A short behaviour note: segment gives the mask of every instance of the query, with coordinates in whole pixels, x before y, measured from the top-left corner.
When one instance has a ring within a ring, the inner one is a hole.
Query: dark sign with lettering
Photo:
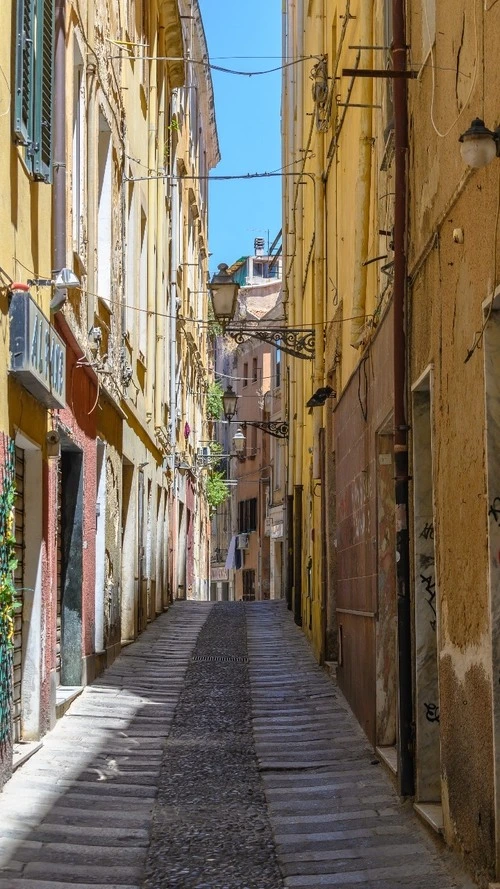
[[[64,343],[48,320],[28,294],[24,292],[14,292],[9,309],[10,323],[10,352],[11,360],[10,371],[36,399],[49,407],[60,408],[65,407],[66,377],[66,349]]]

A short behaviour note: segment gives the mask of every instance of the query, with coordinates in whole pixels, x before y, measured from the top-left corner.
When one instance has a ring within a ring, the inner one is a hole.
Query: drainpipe
[[[54,140],[53,183],[53,271],[58,272],[66,265],[66,143],[65,135],[66,115],[65,87],[66,71],[65,21],[65,0],[56,0],[55,7],[55,44],[54,67],[54,105],[53,136]]]
[[[172,190],[171,213],[171,224],[172,228],[171,243],[170,282],[170,369],[170,429],[171,463],[174,481],[176,477],[175,468],[176,431],[177,415],[176,392],[177,348],[177,327],[176,323],[177,303],[177,272],[179,261],[179,213],[180,209],[179,192],[181,185],[180,180],[176,178],[176,157],[173,153],[173,139],[171,130],[170,135],[170,166],[172,177],[171,186]],[[176,89],[172,94],[172,119],[177,111],[178,103]]]
[[[408,796],[414,794],[413,740],[412,723],[413,716],[412,687],[411,636],[409,551],[408,512],[408,430],[406,414],[406,372],[405,305],[407,270],[406,244],[407,198],[408,122],[407,109],[407,82],[405,76],[393,79],[395,138],[395,187],[393,328],[394,342],[394,446],[395,468],[397,612],[398,616],[399,724],[398,771],[401,795]],[[393,41],[392,62],[394,71],[406,71],[406,46],[404,0],[392,0]]]
[[[156,271],[158,230],[151,224],[156,221],[156,204],[158,188],[158,182],[151,177],[147,184],[148,195],[147,282],[147,355],[148,369],[146,379],[146,417],[154,420],[153,383],[157,388],[161,384],[159,379],[153,380],[153,369],[156,365],[156,350],[160,347],[157,338],[157,291],[156,287],[157,279]],[[157,117],[157,62],[155,57],[151,63],[148,111],[148,162],[149,170],[156,170],[156,143],[158,122]],[[158,56],[157,31],[151,35],[152,57]]]
[[[367,267],[364,263],[367,258],[369,243],[370,199],[371,176],[373,80],[368,78],[360,78],[359,87],[359,103],[366,107],[360,108],[360,126],[358,168],[355,196],[354,259],[353,304],[350,341],[352,346],[358,349],[365,322],[367,275]],[[359,43],[363,46],[371,46],[373,42],[373,0],[362,0],[359,11],[360,31]],[[372,68],[372,54],[369,50],[363,58],[364,67]]]

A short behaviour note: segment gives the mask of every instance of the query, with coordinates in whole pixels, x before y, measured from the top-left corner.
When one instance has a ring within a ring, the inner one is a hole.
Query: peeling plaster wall
[[[433,444],[434,540],[436,555],[436,582],[440,598],[438,618],[441,768],[444,822],[447,841],[461,851],[469,868],[482,880],[495,876],[494,766],[492,700],[492,648],[490,614],[485,436],[484,355],[478,348],[466,359],[483,322],[482,302],[490,298],[495,287],[495,222],[499,198],[498,163],[477,171],[467,170],[459,155],[457,138],[474,116],[484,116],[488,126],[497,125],[499,75],[492,48],[500,28],[500,9],[462,1],[436,4],[436,55],[439,67],[433,83],[429,64],[423,71],[417,90],[409,89],[411,158],[410,167],[409,307],[410,315],[410,384],[414,384],[430,364],[433,368],[433,403],[431,417]],[[422,50],[422,7],[418,4],[409,9],[409,36],[415,58]],[[463,231],[463,243],[454,243],[454,229]],[[443,135],[438,136],[429,117],[432,106],[435,125]]]

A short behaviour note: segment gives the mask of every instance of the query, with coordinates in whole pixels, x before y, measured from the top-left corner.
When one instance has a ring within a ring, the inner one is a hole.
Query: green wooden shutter
[[[17,6],[15,69],[14,135],[17,141],[27,146],[31,141],[33,89],[33,65],[34,49],[33,45],[34,29],[34,0],[18,0]]]
[[[33,171],[35,177],[46,182],[52,182],[53,105],[54,32],[54,0],[36,0],[36,27],[35,60],[36,75],[35,82],[33,140],[34,144]]]

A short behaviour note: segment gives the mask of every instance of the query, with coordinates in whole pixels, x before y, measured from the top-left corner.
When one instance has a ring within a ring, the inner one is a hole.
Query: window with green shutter
[[[25,161],[29,171],[35,179],[51,182],[52,176],[52,131],[54,32],[54,0],[17,0],[16,61],[16,74],[14,120],[14,134],[16,141],[26,147]]]

